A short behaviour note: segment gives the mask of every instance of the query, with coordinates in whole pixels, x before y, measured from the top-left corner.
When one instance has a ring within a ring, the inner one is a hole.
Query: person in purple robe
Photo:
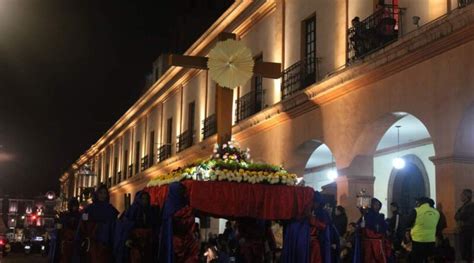
[[[151,205],[149,192],[139,191],[135,196],[132,206],[124,212],[117,224],[116,229],[116,236],[114,244],[114,250],[115,262],[119,263],[130,262],[144,262],[142,263],[153,262],[157,257],[157,253],[154,253],[154,248],[158,248],[159,228],[159,208]]]
[[[372,197],[370,209],[362,211],[362,215],[357,224],[358,229],[356,233],[356,242],[353,262],[356,263],[362,262],[367,263],[384,263],[392,261],[391,254],[391,243],[387,237],[388,225],[385,219],[385,215],[379,212],[383,204],[377,199]]]
[[[324,229],[321,232],[319,238],[321,252],[322,262],[327,263],[336,263],[340,261],[340,245],[339,234],[329,214],[325,208],[326,202],[323,196],[318,191],[314,191],[314,198],[315,208],[313,212],[317,220],[321,222],[325,225]]]
[[[82,216],[82,220],[80,224],[79,229],[82,251],[81,262],[96,263],[104,263],[113,262],[112,248],[113,244],[116,220],[119,212],[109,203],[109,194],[105,185],[100,185],[94,194],[93,199],[93,203],[87,206],[84,210]]]

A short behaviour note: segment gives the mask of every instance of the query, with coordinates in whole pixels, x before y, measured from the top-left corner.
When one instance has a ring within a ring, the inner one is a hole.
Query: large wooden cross
[[[222,87],[217,84],[216,87],[216,100],[215,104],[216,108],[217,134],[217,143],[221,145],[228,142],[231,138],[232,132],[232,119],[233,115],[232,111],[233,101],[233,91],[234,90]],[[177,66],[187,68],[203,69],[206,70],[208,69],[207,65],[208,59],[207,57],[193,56],[187,56],[172,54],[168,56],[168,66]],[[263,62],[255,61],[253,72],[256,75],[267,78],[277,79],[281,77],[281,63]],[[237,39],[235,34],[223,32],[219,34],[218,41],[224,41],[228,39]]]

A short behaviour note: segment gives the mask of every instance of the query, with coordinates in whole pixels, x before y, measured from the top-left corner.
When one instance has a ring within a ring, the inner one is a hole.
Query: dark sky
[[[143,91],[145,76],[151,69],[151,64],[162,51],[183,52],[223,11],[224,7],[219,8],[209,0],[149,1],[89,0],[0,0],[0,192],[12,194],[33,195],[58,188],[58,179],[61,173],[98,139],[136,100]],[[185,23],[187,17],[201,16],[200,22]],[[205,13],[197,7],[198,4],[211,11]],[[186,36],[182,40],[177,35]]]

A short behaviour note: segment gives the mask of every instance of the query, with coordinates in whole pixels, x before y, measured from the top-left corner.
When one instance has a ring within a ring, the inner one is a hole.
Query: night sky
[[[221,0],[138,1],[100,0],[0,0],[0,193],[29,196],[59,189],[58,178],[75,160],[104,134],[137,99],[144,90],[145,75],[151,71],[152,62],[163,52],[183,52],[226,8],[218,7],[212,2]],[[189,16],[204,16],[200,23],[177,23]],[[196,7],[196,2],[203,4],[210,12],[205,14]]]

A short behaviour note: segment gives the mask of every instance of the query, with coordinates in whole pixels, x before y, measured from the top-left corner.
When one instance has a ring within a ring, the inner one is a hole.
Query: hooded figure
[[[185,262],[187,263],[198,262],[199,252],[199,240],[196,239],[194,232],[195,220],[193,210],[188,204],[188,200],[186,199],[184,186],[178,182],[170,183],[167,197],[163,207],[161,228],[160,232],[159,257],[159,262],[166,263],[178,263]]]
[[[105,263],[113,261],[112,250],[115,226],[118,212],[109,202],[109,194],[105,185],[100,185],[94,194],[93,199],[93,203],[86,207],[83,213],[80,228],[80,237],[83,255],[81,257],[81,262],[89,262],[93,263],[98,262]]]
[[[383,204],[376,198],[372,198],[371,202],[371,206],[361,218],[358,222],[358,230],[356,233],[356,240],[353,263],[358,263],[360,262],[369,263],[389,262],[391,257],[391,244],[387,237],[388,226],[385,220],[384,214],[380,213],[379,212]]]
[[[117,222],[114,249],[115,262],[119,263],[126,262],[154,262],[158,254],[153,255],[153,248],[158,247],[159,225],[159,210],[157,207],[151,206],[149,193],[141,191],[136,194],[132,205],[123,215],[120,221]]]
[[[320,245],[321,257],[321,262],[328,263],[335,263],[339,262],[340,246],[339,235],[336,228],[333,223],[329,214],[324,208],[326,202],[323,196],[318,191],[314,191],[314,218],[318,221],[319,227],[323,227],[319,232],[318,237]],[[314,229],[314,219],[311,227]]]
[[[60,214],[57,222],[56,227],[51,236],[51,241],[49,254],[50,262],[52,263],[79,262],[79,244],[75,239],[75,235],[77,231],[80,220],[79,203],[76,198],[71,198],[68,202],[68,210]]]

